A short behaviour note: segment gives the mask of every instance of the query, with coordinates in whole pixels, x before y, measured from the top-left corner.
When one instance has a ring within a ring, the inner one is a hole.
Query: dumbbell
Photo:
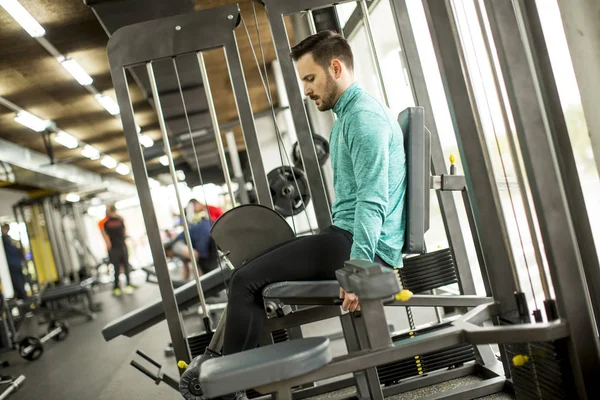
[[[49,326],[47,334],[40,339],[32,336],[25,337],[19,344],[19,354],[25,359],[31,361],[39,359],[44,352],[44,348],[43,344],[52,339],[56,341],[62,341],[66,339],[69,333],[69,329],[66,321],[52,321]]]

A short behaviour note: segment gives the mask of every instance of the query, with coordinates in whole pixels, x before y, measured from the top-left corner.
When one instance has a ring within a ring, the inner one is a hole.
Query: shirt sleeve
[[[350,255],[351,259],[361,259],[373,261],[388,207],[389,140],[392,134],[392,129],[384,117],[376,113],[368,111],[359,111],[349,120],[347,141],[352,161],[354,176],[357,185],[356,204],[353,234],[353,244]]]
[[[193,235],[191,231],[190,234],[192,242],[192,247],[198,252],[199,258],[208,258],[209,254],[210,238],[210,225],[209,221],[203,220],[195,225]]]

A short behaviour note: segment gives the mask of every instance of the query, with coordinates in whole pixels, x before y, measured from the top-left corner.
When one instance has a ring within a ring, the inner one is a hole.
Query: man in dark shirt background
[[[213,251],[212,240],[210,236],[210,232],[211,224],[209,220],[204,219],[189,226],[189,232],[195,259],[197,260],[200,274],[206,273],[213,269],[216,265],[215,255],[217,254]],[[166,254],[169,257],[177,256],[183,260],[184,265],[182,277],[185,281],[191,279],[191,270],[189,264],[191,258],[184,232],[181,232],[176,238],[165,246]]]
[[[136,287],[130,283],[128,253],[126,243],[125,244],[126,231],[122,216],[117,214],[115,205],[108,205],[106,211],[107,218],[104,223],[104,236],[109,253],[109,257],[110,261],[113,265],[115,275],[113,293],[117,296],[121,295],[119,278],[121,266],[123,268],[126,278],[127,285],[125,289],[125,293],[132,293]]]
[[[9,268],[15,298],[20,299],[25,299],[28,297],[25,288],[25,278],[23,274],[22,257],[21,249],[16,246],[8,234],[10,227],[8,224],[3,224],[1,228],[2,236],[2,240]]]

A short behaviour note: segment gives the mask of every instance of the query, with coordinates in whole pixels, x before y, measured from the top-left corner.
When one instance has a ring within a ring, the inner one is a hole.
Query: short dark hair
[[[6,229],[10,230],[10,225],[6,223],[4,223],[1,225],[1,229]]]
[[[108,205],[107,207],[107,211],[109,212],[116,213],[117,211],[116,206],[114,205]]]
[[[336,58],[340,60],[350,69],[354,70],[354,62],[352,50],[349,44],[341,35],[334,31],[325,30],[308,37],[292,48],[291,55],[292,59],[296,61],[306,54],[311,53],[316,63],[320,65],[324,68],[328,68],[332,59]]]

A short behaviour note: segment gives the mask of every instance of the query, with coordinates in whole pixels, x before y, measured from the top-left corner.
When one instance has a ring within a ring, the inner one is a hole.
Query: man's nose
[[[313,91],[311,90],[313,89],[308,86],[309,85],[304,85],[304,92],[305,96],[309,96],[311,95]]]

